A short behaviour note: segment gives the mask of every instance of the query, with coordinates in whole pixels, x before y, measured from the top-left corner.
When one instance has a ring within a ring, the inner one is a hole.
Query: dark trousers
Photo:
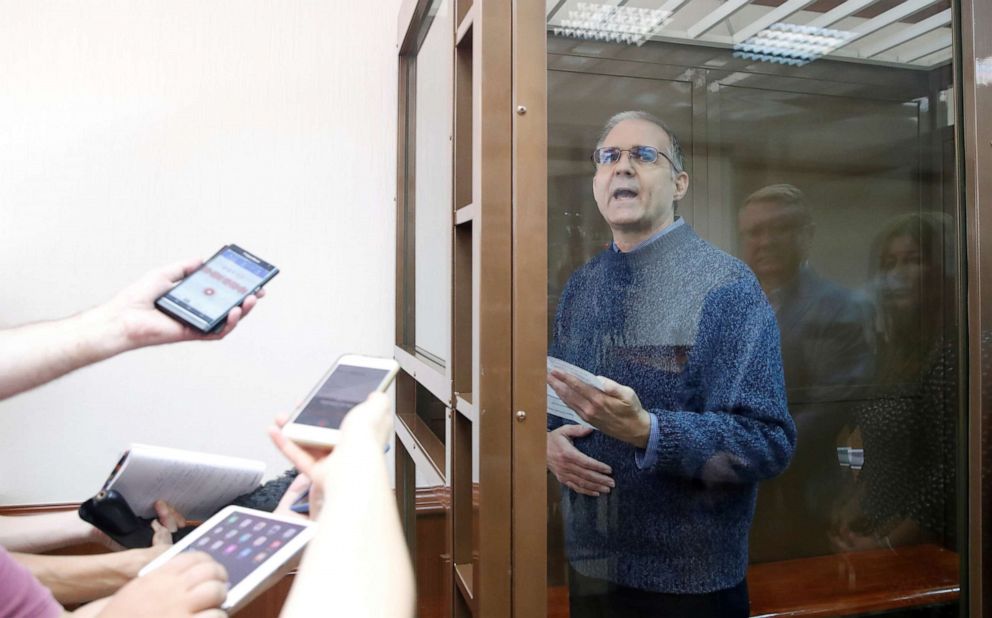
[[[604,580],[584,576],[569,566],[569,596],[570,618],[749,618],[749,599],[746,579],[731,588],[704,594],[676,594],[653,592],[626,587]]]

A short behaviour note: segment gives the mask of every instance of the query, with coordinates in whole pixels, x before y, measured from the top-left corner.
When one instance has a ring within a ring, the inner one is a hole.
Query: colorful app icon
[[[219,549],[223,544],[223,540],[218,540],[210,547],[211,551],[215,551]]]
[[[236,551],[238,546],[235,544],[230,544],[225,548],[223,553],[226,555],[230,555],[232,553]]]
[[[262,545],[267,541],[267,537],[263,536],[260,536],[255,539],[252,544],[257,547]]]
[[[247,556],[251,554],[252,550],[251,548],[244,548],[240,553],[239,551],[238,558],[241,559],[246,558]]]

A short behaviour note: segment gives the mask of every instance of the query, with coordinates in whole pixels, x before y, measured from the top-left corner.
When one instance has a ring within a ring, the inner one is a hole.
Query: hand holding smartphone
[[[224,247],[197,269],[156,300],[155,306],[164,313],[204,333],[216,332],[222,328],[230,311],[241,304],[248,296],[257,292],[279,272],[277,268],[234,244]]]
[[[365,400],[371,392],[385,392],[400,368],[396,360],[356,355],[345,355],[338,360],[306,398],[304,402],[291,416],[282,429],[283,435],[297,443],[321,447],[332,447],[337,443],[340,426],[346,414],[354,407]]]

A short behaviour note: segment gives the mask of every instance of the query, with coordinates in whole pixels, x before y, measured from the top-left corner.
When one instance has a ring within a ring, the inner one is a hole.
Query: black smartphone
[[[155,304],[158,309],[204,333],[214,332],[222,328],[230,311],[241,304],[246,297],[256,292],[279,272],[277,268],[234,244],[222,248],[200,267],[156,300]]]

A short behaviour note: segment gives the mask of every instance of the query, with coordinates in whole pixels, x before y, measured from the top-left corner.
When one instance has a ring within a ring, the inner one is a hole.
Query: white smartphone
[[[242,507],[230,506],[221,510],[139,571],[139,577],[152,572],[179,554],[188,551],[203,551],[225,567],[229,577],[227,597],[221,608],[230,614],[236,612],[277,581],[296,565],[296,559],[315,533],[315,527],[308,521],[301,518],[291,518]]]
[[[345,416],[352,408],[366,399],[371,392],[384,392],[392,381],[399,369],[398,363],[392,359],[354,355],[344,355],[338,359],[307,397],[304,402],[292,415],[281,431],[286,437],[298,443],[316,446],[333,446],[337,443],[340,426]]]

